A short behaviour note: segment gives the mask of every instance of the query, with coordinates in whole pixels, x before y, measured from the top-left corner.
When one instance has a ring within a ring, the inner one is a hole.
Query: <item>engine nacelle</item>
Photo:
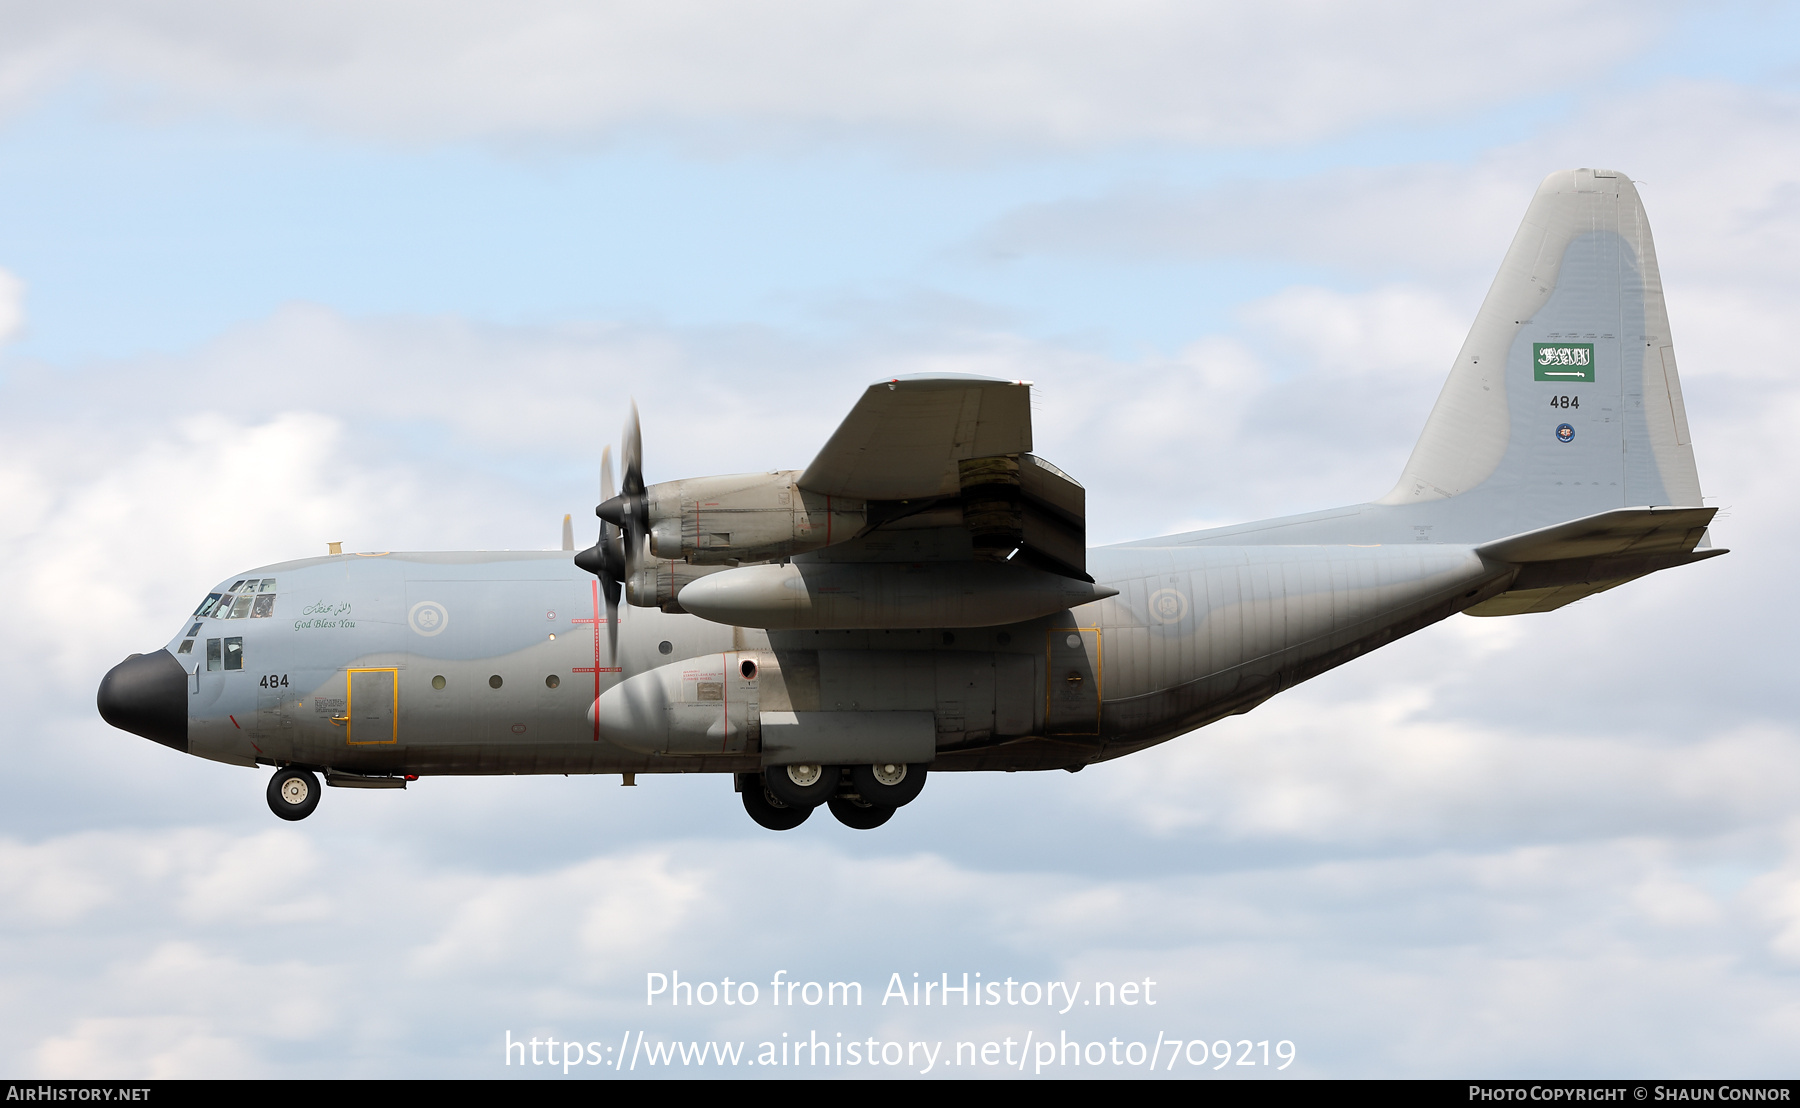
[[[624,581],[625,600],[633,606],[658,608],[671,613],[684,611],[676,598],[684,587],[703,576],[728,570],[729,566],[697,566],[667,559],[646,558],[634,573],[629,574]]]
[[[811,492],[797,487],[798,470],[768,473],[738,474],[658,483],[646,488],[651,552],[656,558],[698,565],[719,565],[777,560],[854,538],[867,523],[866,502]]]

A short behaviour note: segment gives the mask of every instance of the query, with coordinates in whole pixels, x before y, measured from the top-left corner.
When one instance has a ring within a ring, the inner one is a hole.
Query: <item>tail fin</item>
[[[1425,506],[1434,500],[1446,503],[1427,513],[1443,521],[1438,537],[1483,541],[1628,506],[1700,506],[1702,501],[1651,233],[1638,193],[1629,179],[1611,170],[1576,169],[1552,173],[1539,187],[1400,480],[1380,504]]]

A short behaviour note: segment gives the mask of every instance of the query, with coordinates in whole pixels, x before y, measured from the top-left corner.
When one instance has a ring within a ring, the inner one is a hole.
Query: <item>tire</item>
[[[903,806],[917,797],[925,784],[927,769],[925,764],[882,763],[870,765],[858,765],[851,767],[851,779],[855,793],[868,803],[895,808]]]
[[[321,788],[317,777],[309,770],[290,768],[278,769],[270,780],[267,790],[267,800],[272,813],[285,820],[296,821],[306,818],[315,810],[320,800]]]
[[[837,792],[841,776],[840,767],[802,764],[768,767],[763,774],[764,784],[773,798],[791,807],[810,809],[824,802]]]
[[[846,826],[857,830],[870,830],[885,824],[893,815],[895,811],[893,807],[872,804],[846,797],[832,797],[827,803],[833,816]]]
[[[756,823],[769,830],[780,831],[790,830],[804,823],[811,814],[812,808],[788,806],[773,797],[764,786],[761,776],[754,776],[745,782],[741,794],[745,810]]]

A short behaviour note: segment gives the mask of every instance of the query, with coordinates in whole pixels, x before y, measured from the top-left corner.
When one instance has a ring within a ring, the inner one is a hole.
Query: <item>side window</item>
[[[224,651],[224,671],[241,671],[243,667],[243,637],[227,637],[223,639]]]
[[[183,641],[177,650],[177,654],[190,654],[192,650],[195,640],[190,638]]]
[[[246,593],[239,596],[232,602],[229,613],[224,616],[228,619],[240,619],[248,616],[254,598],[250,594]]]
[[[202,618],[210,615],[214,607],[220,600],[223,594],[217,593],[211,593],[194,612],[194,618]]]
[[[256,597],[250,614],[252,618],[267,618],[272,615],[275,598],[275,593],[265,593]]]
[[[222,654],[221,645],[223,641],[219,638],[208,638],[206,648],[207,659],[206,668],[208,672],[216,672],[222,669]]]

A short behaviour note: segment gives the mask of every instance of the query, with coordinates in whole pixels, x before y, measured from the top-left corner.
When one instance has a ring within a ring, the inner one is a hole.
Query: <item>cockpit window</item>
[[[247,593],[236,597],[232,604],[228,614],[223,618],[232,619],[242,619],[248,616],[253,600],[252,596]]]
[[[223,595],[219,593],[211,593],[194,612],[195,618],[202,618],[210,614],[214,606],[218,603]]]
[[[266,593],[255,598],[251,613],[251,618],[266,618],[271,617],[276,594]]]
[[[258,592],[268,594],[276,591],[276,579],[262,579]]]
[[[243,667],[243,637],[228,637],[223,640],[224,650],[224,670],[229,671],[241,671]]]
[[[184,637],[190,638],[198,634],[202,627],[202,623],[196,622],[189,629]]]
[[[245,580],[239,580],[232,585],[228,591],[232,592],[236,592],[245,584]]]

